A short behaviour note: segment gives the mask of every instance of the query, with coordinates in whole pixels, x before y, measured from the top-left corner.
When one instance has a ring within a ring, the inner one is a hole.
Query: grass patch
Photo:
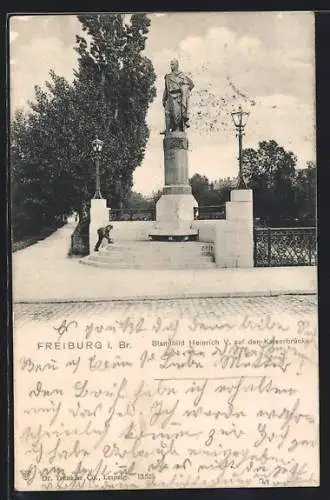
[[[43,240],[55,232],[60,226],[54,226],[52,227],[48,227],[44,228],[36,235],[34,235],[23,237],[15,241],[12,241],[12,251],[13,253],[28,247],[38,242]]]

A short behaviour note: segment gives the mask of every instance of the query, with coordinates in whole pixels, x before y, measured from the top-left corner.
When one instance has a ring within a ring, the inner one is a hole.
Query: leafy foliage
[[[307,175],[304,169],[296,169],[297,157],[291,152],[278,145],[275,140],[261,141],[257,150],[247,148],[243,152],[243,164],[244,176],[248,187],[254,190],[254,216],[260,218],[271,226],[287,225],[308,224],[315,225],[315,199],[316,195],[315,174],[315,165],[309,164]]]
[[[152,196],[146,197],[142,194],[138,192],[132,191],[131,192],[128,197],[125,206],[125,208],[140,210],[140,209],[147,210],[152,210],[155,206],[162,194],[162,189],[152,193]]]
[[[47,218],[54,219],[77,209],[81,217],[88,215],[88,203],[95,190],[95,164],[91,144],[96,135],[104,141],[100,170],[102,193],[112,208],[120,206],[131,189],[133,172],[142,163],[149,134],[146,119],[147,110],[155,95],[155,74],[151,61],[142,54],[148,33],[150,22],[145,14],[132,14],[129,24],[125,24],[123,14],[84,15],[78,16],[86,37],[76,36],[76,49],[78,56],[78,66],[72,85],[50,69],[50,80],[45,89],[35,86],[35,101],[30,103],[31,111],[26,114],[19,112],[14,116],[11,129],[11,163],[13,194],[13,209],[14,229],[20,233],[26,227],[26,218],[41,226]]]
[[[295,203],[298,208],[299,206],[299,217],[304,224],[305,225],[315,225],[316,215],[316,194],[317,190],[316,181],[316,165],[312,162],[308,162],[306,168],[297,171],[294,188],[295,196]]]
[[[314,163],[308,162],[305,168],[296,168],[297,158],[293,153],[287,151],[273,140],[260,142],[257,150],[251,148],[243,150],[243,158],[244,176],[249,188],[253,189],[254,209],[254,217],[262,225],[267,225],[275,227],[284,226],[314,226],[316,222],[316,167]],[[216,181],[211,181],[205,175],[195,174],[190,180],[193,194],[200,206],[213,206],[229,200],[231,191],[237,185],[237,179],[233,178],[220,179]],[[130,208],[139,208],[132,197],[130,201]],[[139,206],[143,202],[140,197]]]
[[[190,180],[190,184],[192,188],[192,193],[195,198],[200,206],[204,206],[217,205],[222,202],[229,200],[229,194],[233,186],[233,185],[230,179],[220,180],[216,183],[210,181],[205,175],[203,176],[197,173],[192,176]]]

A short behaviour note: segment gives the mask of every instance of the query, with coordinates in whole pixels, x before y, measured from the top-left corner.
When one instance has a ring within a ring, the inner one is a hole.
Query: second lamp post
[[[104,142],[100,139],[96,138],[92,143],[93,150],[95,154],[96,174],[96,188],[95,193],[93,198],[96,199],[102,199],[102,196],[100,188],[100,158],[102,151]]]
[[[232,117],[236,130],[236,137],[238,137],[239,155],[238,159],[239,161],[239,169],[238,178],[237,189],[246,189],[246,185],[243,176],[242,155],[242,151],[243,137],[245,134],[244,129],[250,112],[244,112],[240,105],[238,111],[230,113]]]

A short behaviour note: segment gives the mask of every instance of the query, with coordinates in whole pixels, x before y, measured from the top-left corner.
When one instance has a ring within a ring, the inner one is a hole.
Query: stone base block
[[[161,196],[156,205],[156,222],[153,229],[148,235],[152,238],[162,237],[161,238],[174,236],[179,238],[187,236],[196,239],[198,233],[197,229],[192,229],[191,227],[194,217],[194,207],[199,206],[192,194],[168,194]]]
[[[241,197],[242,201],[232,201],[226,203],[226,220],[221,224],[217,225],[215,233],[215,254],[216,266],[220,268],[249,268],[253,267],[253,210],[252,201],[244,201],[245,195],[245,191],[235,191],[236,198],[240,198],[240,193],[244,193]]]
[[[244,221],[246,224],[251,225],[253,224],[253,207],[252,203],[246,202],[231,202],[226,202],[226,219],[229,221]]]
[[[245,189],[243,190],[233,189],[230,194],[230,198],[231,202],[251,202],[252,204],[253,198],[253,193],[251,189]]]
[[[249,268],[253,267],[253,233],[250,229],[239,224],[229,224],[225,231],[219,230],[216,235],[215,248],[215,258],[217,267],[223,268],[230,267]]]
[[[91,202],[90,215],[90,219],[91,223],[98,223],[101,221],[108,223],[109,219],[109,210],[107,207],[107,200],[105,199],[92,199]]]
[[[192,194],[169,194],[161,196],[156,205],[156,222],[162,226],[165,224],[170,223],[173,229],[178,228],[182,222],[187,222],[191,223],[194,219],[194,208],[198,206],[198,204]]]

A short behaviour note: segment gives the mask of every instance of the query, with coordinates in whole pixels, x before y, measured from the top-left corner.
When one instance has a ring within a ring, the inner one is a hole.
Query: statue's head
[[[172,59],[170,63],[171,70],[174,71],[178,71],[179,65],[179,63],[177,59]]]

